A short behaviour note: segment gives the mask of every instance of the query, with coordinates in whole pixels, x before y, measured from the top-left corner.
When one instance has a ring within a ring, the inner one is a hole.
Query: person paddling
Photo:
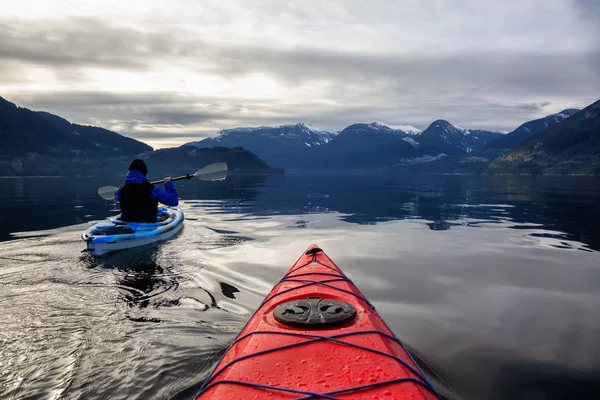
[[[129,171],[125,178],[125,184],[116,191],[115,198],[119,200],[121,211],[121,220],[128,222],[157,222],[157,216],[158,202],[170,206],[178,206],[178,195],[172,182],[170,176],[164,179],[164,184],[165,190],[151,184],[147,179],[148,169],[144,161],[140,159],[134,159],[129,166]]]

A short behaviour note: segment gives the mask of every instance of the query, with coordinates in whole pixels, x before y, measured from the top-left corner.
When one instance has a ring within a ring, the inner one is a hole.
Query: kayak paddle
[[[194,178],[195,177],[205,181],[209,181],[222,180],[226,178],[228,171],[228,167],[226,163],[214,163],[202,168],[193,174],[187,174],[183,176],[173,177],[171,181],[175,181]],[[98,189],[98,195],[106,200],[110,200],[114,198],[115,193],[118,188],[113,186],[103,186]],[[151,182],[151,184],[157,184],[164,183],[164,180]]]

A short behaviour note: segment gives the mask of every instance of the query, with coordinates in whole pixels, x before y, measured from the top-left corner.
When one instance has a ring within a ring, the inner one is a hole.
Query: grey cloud
[[[18,70],[14,68],[14,64],[12,65],[5,63],[0,63],[0,85],[6,84],[7,85],[18,83],[22,82],[22,77]]]
[[[167,125],[171,124],[182,125],[188,125],[197,124],[202,122],[213,121],[216,119],[222,119],[226,115],[207,112],[191,111],[179,111],[173,110],[171,111],[162,111],[154,112],[144,115],[144,122],[148,124]]]
[[[138,133],[144,130],[139,126],[178,126],[184,128],[188,126],[214,125],[215,121],[229,119],[229,114],[218,110],[224,107],[217,99],[205,98],[184,98],[173,93],[131,94],[119,94],[92,91],[92,92],[32,93],[27,93],[11,96],[9,100],[36,110],[45,110],[59,115],[66,118],[75,123],[97,125],[109,128],[113,126],[120,126],[123,133],[130,133],[133,137],[140,138]],[[155,136],[161,135],[154,132],[148,132]],[[204,106],[199,106],[197,102],[203,102]]]
[[[88,65],[99,65],[115,68],[144,68],[149,60],[164,52],[173,52],[167,35],[147,34],[131,29],[112,27],[98,20],[78,18],[61,21],[24,21],[0,20],[0,59],[25,61],[37,64],[65,67]]]
[[[173,106],[182,105],[187,105],[187,102],[181,100],[181,96],[173,93],[130,93],[124,94],[112,93],[101,91],[66,91],[62,92],[50,93],[28,92],[21,92],[13,96],[16,101],[25,102],[32,107],[36,107],[42,109],[48,109],[52,107],[59,109],[77,109],[106,108],[133,107],[153,105],[161,103],[165,103]]]
[[[484,91],[488,88],[507,93],[543,93],[547,95],[561,94],[567,89],[570,93],[600,91],[600,61],[598,54],[576,53],[521,54],[490,52],[447,54],[427,56],[375,56],[308,50],[276,51],[243,48],[233,51],[223,51],[218,63],[221,73],[243,74],[252,71],[268,72],[291,82],[316,79],[331,79],[343,89],[344,85],[388,83],[398,85],[414,94],[441,94],[448,92]]]
[[[144,141],[145,140],[167,139],[172,140],[179,140],[183,143],[193,141],[200,140],[203,138],[208,137],[211,133],[203,132],[195,132],[189,133],[183,132],[167,135],[163,132],[157,131],[149,131],[141,129],[131,129],[123,130],[119,133],[125,134],[124,135],[133,137],[138,140]]]
[[[145,33],[130,29],[112,27],[100,21],[75,19],[63,22],[34,22],[30,25],[4,20],[0,22],[0,60],[4,63],[26,63],[50,67],[64,83],[85,83],[86,77],[79,75],[80,67],[91,65],[136,71],[151,68],[155,62],[166,62],[228,77],[235,77],[257,72],[276,78],[287,84],[290,98],[294,98],[294,88],[301,83],[324,82],[327,88],[322,97],[328,101],[326,105],[318,98],[300,100],[291,104],[248,99],[230,99],[162,93],[111,94],[103,92],[9,93],[12,100],[25,106],[56,113],[77,123],[91,123],[103,126],[126,126],[125,131],[135,137],[157,137],[161,134],[143,129],[149,125],[163,126],[172,125],[203,132],[243,125],[264,125],[280,123],[305,122],[331,129],[340,129],[351,123],[377,121],[414,125],[422,129],[439,117],[469,128],[511,130],[526,120],[541,116],[549,102],[567,103],[571,106],[584,106],[600,97],[600,51],[567,53],[553,52],[549,49],[538,53],[498,52],[471,52],[410,55],[381,55],[328,51],[311,48],[280,49],[246,46],[224,46],[208,45],[187,32]]]
[[[567,53],[548,50],[537,53],[481,52],[441,53],[430,55],[374,55],[321,50],[310,48],[296,48],[285,50],[261,47],[209,45],[193,38],[191,33],[183,31],[164,33],[144,33],[131,29],[111,27],[99,21],[75,19],[61,24],[56,22],[38,23],[32,26],[25,26],[8,21],[0,22],[0,58],[22,60],[45,65],[57,65],[72,70],[81,65],[96,64],[114,68],[137,69],[149,68],[156,61],[167,61],[177,64],[194,65],[197,70],[222,75],[243,75],[254,72],[267,73],[291,84],[316,80],[329,80],[338,92],[353,84],[374,86],[381,85],[396,86],[413,95],[439,95],[447,92],[466,93],[473,91],[519,95],[534,93],[547,96],[558,95],[566,92],[589,96],[591,91],[600,92],[600,49],[594,53]]]
[[[598,47],[600,44],[600,2],[597,0],[574,0],[573,4],[579,15],[581,21],[587,24],[596,35],[593,35],[587,39],[590,41],[594,41]]]

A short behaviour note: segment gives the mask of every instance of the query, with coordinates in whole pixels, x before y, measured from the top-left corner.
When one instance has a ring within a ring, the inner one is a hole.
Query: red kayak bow
[[[409,354],[368,301],[356,287],[321,249],[313,245],[300,258],[269,294],[229,348],[198,394],[197,399],[388,399],[434,400],[438,398],[434,390]]]

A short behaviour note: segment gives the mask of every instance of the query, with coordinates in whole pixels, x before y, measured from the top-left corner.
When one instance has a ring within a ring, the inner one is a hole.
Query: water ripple
[[[544,197],[552,191],[527,189],[511,180],[501,184],[493,180],[484,188],[463,178],[429,178],[413,184],[381,184],[370,178],[363,186],[344,180],[304,180],[290,176],[270,187],[264,181],[247,191],[241,183],[237,188],[240,199],[182,200],[186,218],[184,230],[175,239],[161,244],[95,258],[84,252],[78,235],[90,225],[86,219],[108,215],[107,206],[91,200],[78,210],[65,202],[65,221],[55,226],[36,226],[28,232],[14,233],[0,242],[0,280],[3,323],[0,328],[0,399],[132,398],[177,399],[190,398],[265,296],[309,243],[317,243],[325,249],[375,305],[390,327],[412,350],[441,393],[450,399],[558,398],[572,392],[580,399],[598,391],[600,376],[596,362],[600,357],[599,236],[592,223],[596,203],[585,194],[585,208],[565,207],[563,195],[558,205]]]

